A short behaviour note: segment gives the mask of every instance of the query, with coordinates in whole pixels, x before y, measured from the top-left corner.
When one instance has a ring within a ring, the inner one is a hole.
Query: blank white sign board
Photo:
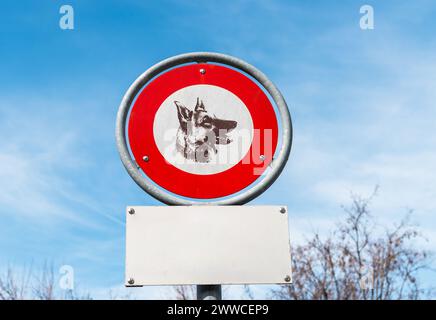
[[[270,206],[134,206],[127,208],[126,227],[126,286],[201,284],[258,284],[289,283],[291,275],[291,264],[287,207]]]

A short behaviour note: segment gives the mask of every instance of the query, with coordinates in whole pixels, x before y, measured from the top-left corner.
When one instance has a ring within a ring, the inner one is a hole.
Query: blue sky
[[[340,206],[347,203],[351,192],[369,195],[377,183],[381,190],[373,205],[373,211],[381,223],[390,224],[410,208],[414,209],[412,220],[420,225],[428,240],[419,244],[422,248],[435,249],[436,233],[436,150],[434,127],[436,112],[436,40],[434,36],[436,5],[433,1],[227,1],[129,1],[3,1],[0,19],[0,268],[52,261],[57,265],[68,264],[74,267],[77,287],[100,297],[110,289],[121,290],[124,271],[124,212],[126,204],[160,205],[136,186],[125,171],[119,159],[114,140],[115,117],[121,98],[132,81],[147,68],[166,57],[190,51],[215,51],[237,56],[256,66],[269,76],[281,90],[287,101],[293,118],[295,136],[290,161],[278,181],[252,204],[287,204],[290,210],[291,238],[296,243],[316,230],[326,234],[343,215]],[[75,11],[75,30],[66,31],[59,28],[59,7],[70,3]],[[375,14],[375,29],[364,31],[359,28],[360,5],[372,4]],[[147,288],[133,293],[146,298],[160,297],[166,294],[165,288]],[[237,298],[239,290],[232,287],[229,292]],[[264,289],[258,288],[256,292],[262,298]]]

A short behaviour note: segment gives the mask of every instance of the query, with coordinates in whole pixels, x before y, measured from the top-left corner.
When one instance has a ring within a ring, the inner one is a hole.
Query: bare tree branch
[[[385,228],[385,232],[375,233],[376,223],[369,210],[371,200],[377,195],[378,185],[370,196],[365,198],[352,194],[350,207],[342,207],[346,214],[346,219],[326,239],[322,240],[319,234],[315,233],[312,239],[301,245],[294,247],[292,251],[293,284],[280,286],[272,291],[272,297],[281,299],[417,299],[433,291],[423,289],[418,280],[419,271],[430,268],[429,252],[415,248],[413,244],[419,238],[423,238],[416,226],[410,223],[411,210],[394,228]]]

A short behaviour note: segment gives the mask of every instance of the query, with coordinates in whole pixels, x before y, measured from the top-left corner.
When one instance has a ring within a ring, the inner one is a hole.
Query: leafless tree
[[[419,272],[429,266],[430,258],[428,251],[416,249],[414,243],[418,238],[422,238],[415,225],[410,223],[410,213],[393,228],[380,228],[370,213],[369,206],[377,191],[377,187],[373,195],[368,198],[364,198],[353,195],[351,206],[343,208],[346,214],[346,221],[338,225],[336,229],[329,236],[324,239],[317,233],[304,244],[293,247],[292,253],[293,283],[289,285],[284,285],[272,290],[272,297],[280,299],[373,299],[377,300],[394,299],[418,299],[429,292],[420,285],[418,277]]]
[[[22,271],[20,277],[18,274],[14,273],[11,267],[8,267],[4,275],[0,276],[0,300],[16,300],[25,299],[28,293],[30,288],[31,272],[31,268],[27,269],[26,268]]]
[[[55,291],[55,278],[53,269],[53,265],[51,264],[44,263],[43,267],[40,272],[39,276],[35,277],[34,281],[33,292],[34,298],[40,300],[56,300]]]
[[[181,300],[195,300],[196,298],[196,288],[195,286],[185,285],[180,285],[178,286],[174,286],[173,285],[171,294],[170,294],[172,299]]]
[[[247,299],[252,300],[256,299],[255,298],[252,290],[249,285],[244,285],[244,295]]]
[[[41,300],[54,300],[61,299],[74,300],[93,299],[89,294],[82,294],[75,290],[60,290],[56,285],[57,281],[54,273],[53,264],[44,263],[43,267],[39,269],[39,272],[36,272],[32,265],[21,270],[15,270],[11,267],[8,267],[4,274],[0,274],[0,300],[28,300],[32,299]],[[108,298],[112,299],[111,294]]]
[[[122,290],[112,289],[110,291],[109,289],[108,298],[110,300],[134,300],[135,298],[130,292],[126,292]]]

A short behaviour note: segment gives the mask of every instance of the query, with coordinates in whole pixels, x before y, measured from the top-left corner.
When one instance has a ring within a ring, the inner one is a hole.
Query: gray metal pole
[[[197,300],[222,300],[222,292],[221,285],[198,285],[196,286],[197,290]]]

